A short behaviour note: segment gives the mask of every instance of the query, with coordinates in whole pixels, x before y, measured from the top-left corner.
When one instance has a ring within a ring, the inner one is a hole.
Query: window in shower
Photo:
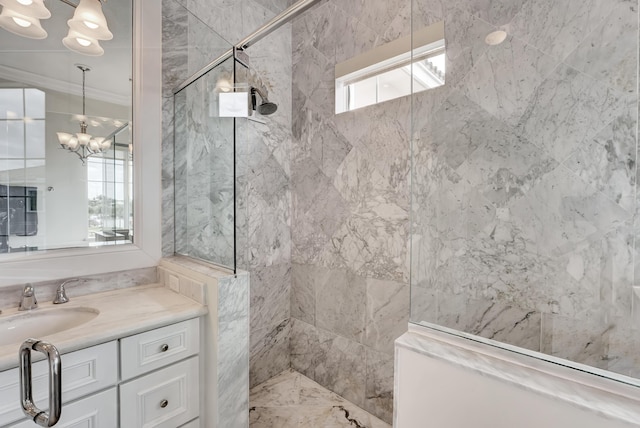
[[[410,36],[388,43],[337,65],[336,70],[336,113],[350,111],[441,86],[445,84],[445,49],[443,25],[438,23]],[[412,37],[414,47],[412,51]]]

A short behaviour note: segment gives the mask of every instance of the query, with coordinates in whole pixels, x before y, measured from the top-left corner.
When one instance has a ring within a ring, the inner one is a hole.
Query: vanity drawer
[[[62,402],[67,402],[117,384],[117,341],[104,344],[62,355]],[[23,419],[24,415],[21,409],[20,402],[19,369],[15,368],[0,373],[0,426]],[[48,365],[46,361],[40,361],[32,364],[33,394],[37,406],[43,410],[48,407]]]
[[[102,428],[112,428],[117,427],[118,414],[117,399],[117,388],[114,388],[84,399],[63,406],[61,418],[55,426],[57,428],[77,428],[81,427]],[[38,426],[31,419],[14,425],[10,425],[10,428],[34,428]]]
[[[186,424],[181,426],[180,428],[200,428],[200,424],[199,419],[196,419]]]
[[[199,335],[199,319],[194,319],[121,339],[121,380],[127,380],[198,353],[200,340]]]
[[[175,428],[199,416],[199,360],[197,356],[161,370],[120,385],[120,428],[134,428],[138,427],[153,428]]]

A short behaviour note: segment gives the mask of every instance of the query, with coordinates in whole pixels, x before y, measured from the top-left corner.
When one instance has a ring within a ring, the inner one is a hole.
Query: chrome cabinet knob
[[[162,408],[166,408],[168,405],[168,400],[165,399],[160,402],[160,407]]]
[[[168,351],[169,349],[169,345],[167,344],[163,344],[161,347],[161,351],[164,352]]]

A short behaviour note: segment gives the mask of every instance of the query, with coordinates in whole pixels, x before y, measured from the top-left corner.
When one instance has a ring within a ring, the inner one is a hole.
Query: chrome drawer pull
[[[161,347],[161,351],[164,352],[168,351],[169,349],[169,345],[167,344],[163,344]]]
[[[20,367],[20,376],[21,406],[25,415],[33,419],[36,424],[45,427],[51,427],[55,425],[60,418],[62,405],[61,401],[62,395],[62,368],[61,359],[58,351],[55,346],[49,343],[30,338],[21,345],[19,353]],[[31,350],[43,353],[47,356],[49,367],[49,415],[36,407],[33,401],[32,376]]]
[[[168,404],[168,402],[166,399],[161,401],[160,406],[162,408],[166,408]]]

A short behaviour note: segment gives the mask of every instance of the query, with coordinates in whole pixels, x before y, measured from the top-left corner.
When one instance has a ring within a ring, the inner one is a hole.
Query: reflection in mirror
[[[0,253],[18,252],[127,243],[133,242],[131,110],[132,14],[132,0],[111,0],[103,5],[97,0],[68,1],[52,0],[45,3],[51,17],[34,14],[27,16],[29,9],[11,10],[5,4],[0,22]],[[32,34],[13,27],[11,21],[16,13],[35,28],[41,27],[36,38]]]
[[[445,57],[444,24],[439,22],[414,33],[410,36],[395,40],[336,65],[335,71],[336,99],[336,114],[357,109],[441,86],[445,84]]]

